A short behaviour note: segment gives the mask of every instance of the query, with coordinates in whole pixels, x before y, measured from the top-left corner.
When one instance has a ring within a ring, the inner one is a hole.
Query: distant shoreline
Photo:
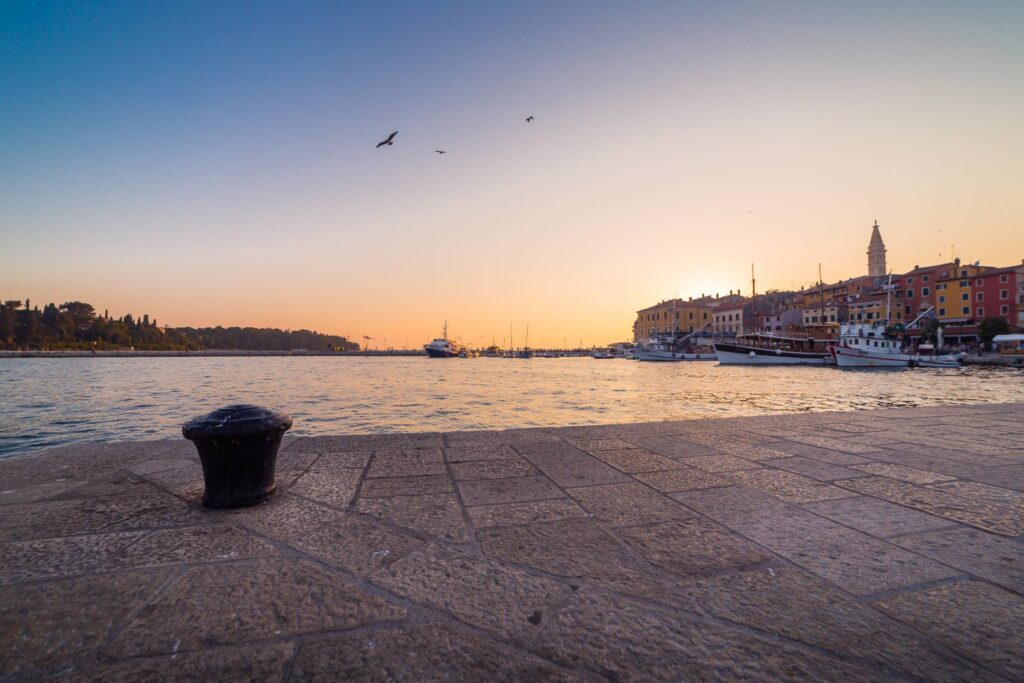
[[[161,357],[240,357],[329,356],[359,357],[363,356],[386,357],[427,357],[423,350],[365,351],[326,351],[292,350],[263,351],[259,350],[219,350],[209,349],[194,351],[159,350],[99,350],[95,351],[83,350],[0,350],[0,359],[7,358],[82,358]]]

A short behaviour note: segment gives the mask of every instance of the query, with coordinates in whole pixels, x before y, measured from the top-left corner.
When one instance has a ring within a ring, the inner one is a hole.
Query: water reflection
[[[588,358],[543,359],[467,359],[285,357],[277,358],[162,358],[0,359],[0,455],[78,441],[176,437],[181,424],[194,415],[234,402],[255,402],[290,412],[295,418],[294,433],[303,435],[397,431],[434,431],[593,424],[805,411],[842,410],[981,402],[1024,401],[1024,374],[1020,370],[979,368],[910,370],[882,372],[803,367],[788,368],[719,366],[713,363],[650,364],[627,361],[594,361]]]

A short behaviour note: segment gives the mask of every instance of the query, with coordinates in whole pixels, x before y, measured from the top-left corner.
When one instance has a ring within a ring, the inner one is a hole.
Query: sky
[[[440,334],[445,319],[451,336],[476,345],[522,343],[529,323],[531,347],[604,344],[629,338],[635,311],[663,299],[750,290],[750,267],[755,263],[758,291],[815,283],[819,262],[826,282],[865,273],[871,225],[878,220],[895,271],[955,257],[1002,267],[1024,259],[1024,7],[1022,2],[571,2],[18,2],[0,2],[0,299],[84,300],[114,315],[147,313],[167,326],[246,325],[317,329],[379,346],[417,346]],[[394,146],[374,147],[396,129]]]

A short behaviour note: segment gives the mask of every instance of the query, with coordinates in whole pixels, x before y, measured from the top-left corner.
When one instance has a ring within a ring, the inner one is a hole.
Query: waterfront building
[[[723,304],[714,309],[712,315],[712,330],[715,335],[735,335],[743,333],[744,329],[744,311],[748,302],[742,301]]]
[[[840,323],[847,321],[848,307],[845,303],[841,303],[834,301],[826,301],[825,303],[816,305],[812,304],[802,309],[802,325],[807,328],[815,328],[832,329],[837,328]]]
[[[985,318],[997,317],[1006,319],[1012,328],[1024,329],[1024,260],[1020,265],[986,270],[972,278],[972,302],[974,319],[979,321]]]
[[[663,301],[653,306],[637,311],[637,315],[633,328],[635,342],[642,342],[656,334],[688,334],[711,322],[713,308],[710,304],[711,299],[707,297],[684,300],[679,298]]]

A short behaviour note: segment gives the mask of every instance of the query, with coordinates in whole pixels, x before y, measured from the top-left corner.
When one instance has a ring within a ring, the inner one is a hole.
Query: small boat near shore
[[[462,350],[458,344],[448,339],[447,334],[447,321],[444,322],[442,337],[436,338],[429,343],[424,345],[424,349],[429,357],[434,358],[447,358],[459,356]]]
[[[828,348],[834,340],[778,336],[769,334],[758,334],[739,335],[735,341],[719,341],[712,344],[720,363],[724,365],[809,365],[816,366],[833,365],[835,362]]]

